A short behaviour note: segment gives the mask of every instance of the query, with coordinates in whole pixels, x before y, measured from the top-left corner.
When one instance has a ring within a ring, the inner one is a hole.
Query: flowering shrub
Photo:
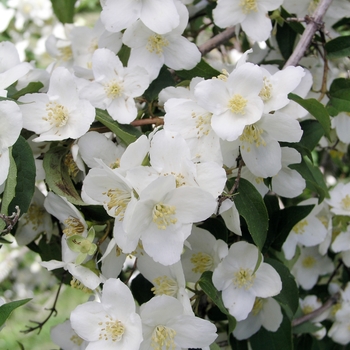
[[[0,245],[26,246],[41,258],[40,267],[53,272],[60,286],[51,313],[58,311],[55,307],[62,284],[80,289],[87,294],[85,303],[77,304],[68,321],[51,328],[52,341],[65,350],[87,349],[154,350],[197,349],[271,349],[275,343],[284,349],[303,348],[339,349],[350,343],[350,185],[349,181],[350,87],[348,73],[350,46],[349,28],[350,2],[345,0],[296,1],[288,0],[104,0],[98,1],[12,0],[0,6],[2,40],[0,44]],[[0,330],[12,311],[30,300],[0,300]],[[96,15],[92,23],[84,22],[89,10]],[[46,325],[44,320],[26,331],[40,330]]]

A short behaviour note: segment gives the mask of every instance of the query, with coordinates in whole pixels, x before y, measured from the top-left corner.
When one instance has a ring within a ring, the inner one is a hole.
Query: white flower
[[[317,282],[319,276],[327,274],[332,272],[334,268],[332,260],[327,256],[321,256],[318,251],[318,249],[315,245],[315,247],[300,247],[300,255],[298,258],[291,271],[299,285],[306,290],[310,290]]]
[[[260,253],[257,247],[244,241],[241,241],[230,246],[228,254],[214,271],[212,279],[215,287],[222,292],[223,301],[225,306],[234,317],[239,321],[246,319],[248,315],[253,308],[256,297],[266,298],[278,295],[282,288],[282,283],[279,275],[273,267],[263,262],[256,268]]]
[[[330,196],[330,199],[326,199],[326,202],[332,207],[330,211],[336,215],[339,215],[350,216],[350,183],[345,184],[341,183],[339,183],[329,192]]]
[[[282,153],[279,141],[288,142],[298,142],[301,138],[303,132],[298,121],[278,111],[273,114],[264,114],[260,120],[253,124],[245,126],[242,134],[235,143],[239,143],[243,160],[249,169],[254,175],[264,178],[274,176],[282,169]]]
[[[268,298],[264,299],[260,298],[256,298],[254,304],[253,308],[246,319],[238,322],[233,332],[233,336],[239,340],[248,339],[252,335],[256,333],[262,326],[267,330],[271,332],[276,332],[280,325],[282,321],[283,317],[280,306],[277,301],[272,298]]]
[[[62,350],[85,350],[88,343],[78,336],[74,330],[72,329],[70,320],[66,320],[66,321],[51,328],[50,335],[52,340],[55,344],[59,345]]]
[[[90,168],[101,167],[100,163],[96,159],[101,160],[112,169],[120,166],[120,159],[125,150],[124,146],[117,145],[111,140],[104,135],[94,131],[91,131],[82,136],[78,141],[79,153],[81,157],[86,164]]]
[[[323,223],[317,216],[318,211],[317,205],[311,213],[302,220],[297,223],[292,229],[282,247],[286,258],[288,261],[294,257],[296,248],[298,244],[309,247],[318,245],[323,242],[326,237],[327,233],[327,228]],[[301,205],[312,204],[317,204],[313,202],[306,201],[299,204]]]
[[[275,1],[267,0],[219,0],[216,7],[213,12],[214,20],[215,24],[223,28],[236,25],[241,24],[242,28],[251,39],[255,41],[264,41],[269,38],[272,27],[271,21],[268,16],[268,12],[277,9],[283,2],[283,0],[273,0]]]
[[[340,344],[345,345],[349,343],[350,341],[350,334],[349,330],[350,326],[350,304],[348,301],[347,303],[343,303],[341,309],[338,310],[335,315],[335,321],[332,326],[329,330],[328,332],[328,336],[334,341]]]
[[[211,120],[212,114],[197,104],[197,102],[191,99],[177,98],[172,98],[165,102],[164,108],[166,112],[164,119],[164,129],[168,131],[180,133],[186,141],[190,149],[192,160],[200,162],[207,161],[214,161],[221,165],[222,165],[222,159],[220,149],[220,140],[214,131],[211,126]]]
[[[149,184],[140,194],[138,202],[135,205],[131,216],[126,219],[125,228],[128,235],[133,240],[141,238],[144,249],[155,261],[165,265],[173,264],[180,260],[184,242],[190,234],[193,223],[204,220],[210,216],[214,211],[217,203],[214,197],[209,193],[199,188],[186,186],[176,187],[176,178],[172,175],[159,177]]]
[[[0,185],[4,183],[8,175],[10,163],[9,147],[11,147],[17,140],[20,134],[22,127],[22,114],[19,108],[15,102],[9,101],[0,101],[0,126],[1,124],[0,133]]]
[[[5,41],[0,42],[0,97],[7,97],[7,92],[5,89],[29,72],[33,68],[30,64],[25,62],[21,63],[19,57],[18,51],[13,43]]]
[[[347,144],[350,143],[350,114],[347,112],[342,112],[335,116],[332,120],[332,127],[335,128],[337,135],[339,138],[339,140]]]
[[[77,138],[85,134],[88,130],[95,117],[95,111],[90,102],[79,98],[76,84],[73,76],[68,70],[62,67],[58,67],[53,72],[51,76],[49,89],[47,93],[40,93],[26,94],[18,100],[23,103],[20,107],[23,114],[23,127],[41,135],[35,141],[45,141],[62,140],[70,138]]]
[[[127,286],[118,279],[111,278],[105,281],[101,299],[101,302],[91,301],[78,306],[71,314],[70,318],[72,327],[81,338],[89,342],[87,350],[99,349],[110,350],[138,350],[142,339],[142,331],[141,320],[139,316],[135,311],[135,303],[130,290]]]
[[[200,52],[195,44],[190,42],[188,39],[182,36],[188,22],[188,11],[180,2],[176,1],[175,4],[180,15],[180,21],[178,26],[166,34],[160,34],[147,28],[141,21],[137,21],[126,30],[123,37],[123,43],[131,48],[130,57],[128,63],[128,67],[142,66],[149,72],[151,82],[157,77],[163,64],[175,70],[190,69],[194,68],[199,62],[201,58]]]
[[[263,73],[263,78],[264,84],[262,89],[260,92],[260,96],[264,102],[264,113],[269,113],[269,112],[278,110],[286,106],[290,101],[288,98],[288,94],[294,90],[299,84],[302,78],[305,74],[304,69],[300,67],[289,66],[282,70],[278,70],[273,66],[266,66],[264,67],[260,67]],[[274,71],[273,75],[270,71]]]
[[[203,272],[208,271],[213,271],[221,261],[228,253],[228,246],[223,240],[219,239],[218,240],[208,231],[198,227],[193,226],[191,234],[186,241],[190,244],[190,247],[186,246],[184,252],[181,257],[181,259],[187,282],[197,282]]]
[[[147,350],[152,348],[157,350],[166,349],[178,350],[186,348],[200,348],[207,347],[217,338],[216,328],[211,322],[188,314],[184,314],[182,305],[176,298],[165,295],[155,297],[140,307],[140,314],[142,321],[144,339],[139,350]]]
[[[263,85],[262,73],[259,67],[250,63],[245,63],[236,68],[225,80],[219,79],[213,79],[200,82],[195,89],[195,94],[198,104],[213,114],[211,121],[211,125],[216,134],[222,139],[230,141],[236,140],[243,132],[246,125],[250,125],[256,122],[261,118],[264,106],[263,102],[259,95]]]
[[[149,28],[153,31],[160,34],[165,34],[179,25],[179,16],[173,0],[164,0],[160,1],[156,0],[106,0],[103,4],[103,8],[101,14],[101,19],[107,30],[111,32],[118,32],[131,26],[135,21],[139,19]]]
[[[123,124],[128,124],[134,120],[137,116],[137,110],[134,98],[140,96],[148,86],[149,78],[145,69],[140,67],[124,68],[120,60],[113,52],[108,49],[97,49],[92,56],[92,69],[95,80],[80,90],[80,96],[87,99],[96,107],[106,109],[113,119]]]
[[[302,193],[306,186],[306,182],[302,176],[295,170],[288,167],[288,165],[292,164],[301,163],[301,156],[299,152],[292,148],[288,147],[281,147],[281,160],[282,168],[276,175],[272,177],[271,183],[271,187],[272,191],[283,197],[290,198],[296,197]]]
[[[53,229],[52,224],[51,215],[46,211],[44,207],[44,203],[45,197],[41,191],[36,187],[34,194],[29,207],[26,213],[22,215],[18,223],[18,228],[17,228],[15,237],[18,244],[21,245],[27,245],[35,239],[42,233],[47,235],[46,239],[48,242]]]

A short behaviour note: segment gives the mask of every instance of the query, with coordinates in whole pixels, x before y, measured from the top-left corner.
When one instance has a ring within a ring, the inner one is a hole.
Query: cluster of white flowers
[[[237,62],[208,80],[197,76],[176,86],[162,83],[153,105],[145,96],[154,86],[164,64],[177,80],[176,71],[193,69],[201,60],[201,53],[197,46],[183,34],[187,30],[190,17],[201,6],[178,0],[101,0],[102,11],[93,28],[71,24],[65,26],[66,36],[49,35],[45,46],[54,60],[46,70],[21,61],[15,45],[6,41],[0,43],[0,195],[5,191],[11,162],[11,150],[24,128],[35,159],[37,187],[28,211],[20,218],[15,237],[18,245],[26,245],[34,241],[56,237],[61,245],[61,259],[40,262],[48,270],[63,268],[72,276],[71,285],[93,295],[89,301],[76,307],[67,322],[52,329],[52,340],[64,349],[178,350],[192,348],[208,349],[222,330],[198,311],[198,304],[207,291],[203,285],[203,278],[215,291],[218,300],[205,300],[220,305],[238,322],[231,333],[238,340],[248,339],[262,327],[271,332],[277,332],[284,318],[278,296],[284,289],[282,273],[264,258],[264,250],[249,233],[235,202],[240,179],[248,180],[261,204],[266,194],[284,198],[276,206],[282,211],[287,201],[306,193],[307,181],[297,169],[300,164],[308,162],[312,151],[299,144],[303,137],[302,120],[314,119],[287,97],[291,92],[306,98],[313,84],[311,72],[302,66],[281,68],[272,64],[258,65],[253,62],[260,49],[246,51]],[[309,291],[334,270],[335,265],[328,252],[350,268],[350,184],[340,182],[331,189],[328,197],[321,204],[315,199],[299,201],[296,211],[312,204],[312,209],[286,233],[279,252],[272,250],[270,254],[289,267],[300,290]],[[279,0],[218,0],[213,12],[213,23],[221,28],[240,25],[250,41],[266,41],[271,35],[272,23],[268,13],[283,7],[298,15],[297,1]],[[337,311],[312,319],[322,330],[313,336],[323,338],[327,332],[320,323],[327,318],[334,322],[327,335],[340,344],[349,344],[350,290],[348,286],[336,290],[341,296]],[[52,16],[51,2],[27,1],[32,7],[26,10],[24,2],[12,0],[7,5],[16,12],[6,12],[10,21],[15,15],[15,26],[21,30],[29,20],[40,26]],[[153,296],[137,308],[130,287],[137,272],[152,285],[149,291]],[[350,118],[346,111],[333,118],[332,125],[343,150],[350,142]],[[56,149],[63,154],[59,168],[67,172],[60,180],[49,180],[48,165],[43,164]],[[228,240],[205,228],[205,222],[220,215],[221,225],[231,232]],[[310,295],[299,301],[305,315],[322,306],[316,297]],[[139,129],[123,129],[120,124],[143,125],[135,123],[150,115],[152,119],[142,136]],[[36,82],[42,83],[36,91],[23,89]],[[135,262],[130,276],[125,279],[131,259]],[[340,0],[338,6],[349,12],[347,4]],[[71,195],[67,177],[76,191]],[[89,217],[86,207],[98,213]],[[234,178],[237,192],[230,192]],[[333,11],[332,24],[339,18]],[[135,141],[125,143],[124,135]],[[11,10],[0,7],[0,13]],[[301,13],[310,9],[312,2]]]

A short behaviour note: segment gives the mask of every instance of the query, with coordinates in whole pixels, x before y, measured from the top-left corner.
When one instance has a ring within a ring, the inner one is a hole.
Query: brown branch
[[[202,55],[204,55],[209,52],[213,49],[219,46],[230,39],[231,38],[235,36],[235,27],[230,27],[225,30],[217,35],[213,37],[199,47],[199,51],[200,51]]]
[[[336,303],[337,303],[340,297],[340,293],[335,293],[337,294],[332,295],[321,307],[307,314],[293,320],[292,323],[292,327],[294,327],[298,325],[313,319],[314,318],[318,316],[328,309]]]
[[[291,66],[296,66],[304,55],[310,44],[313,37],[317,30],[320,30],[323,26],[322,19],[331,3],[334,0],[322,0],[311,17],[308,16],[307,25],[295,49],[292,54],[289,58],[284,67]]]
[[[0,214],[0,219],[1,219],[5,222],[6,228],[0,232],[0,236],[5,235],[10,233],[13,228],[16,224],[19,218],[20,214],[20,210],[18,206],[15,206],[16,212],[13,212],[12,215],[8,215]]]
[[[238,163],[238,169],[236,178],[234,184],[231,189],[227,194],[222,194],[224,195],[219,196],[218,201],[218,205],[216,213],[216,215],[219,215],[220,209],[221,206],[224,201],[229,198],[238,190],[240,178],[241,178],[241,172],[243,165],[244,167],[244,162],[240,154],[237,159]]]
[[[63,284],[63,281],[67,273],[67,271],[65,271],[62,276],[54,301],[53,306],[49,309],[48,309],[50,312],[48,316],[41,322],[30,320],[30,322],[34,323],[37,325],[32,327],[26,326],[28,328],[19,332],[27,334],[38,329],[38,334],[40,333],[43,327],[49,320],[52,316],[56,316],[58,312],[56,308],[56,307],[61,289]]]
[[[163,125],[164,123],[164,119],[162,118],[157,117],[153,118],[148,118],[137,120],[134,121],[130,123],[131,125],[135,126],[139,126],[155,124],[156,126]]]

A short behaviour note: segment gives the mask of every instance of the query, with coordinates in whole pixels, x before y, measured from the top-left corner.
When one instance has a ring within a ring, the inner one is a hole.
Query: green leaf
[[[33,298],[26,298],[28,299],[24,299],[11,302],[4,304],[0,306],[0,327],[3,325],[13,311],[17,308],[29,302]]]
[[[26,94],[33,93],[37,93],[44,85],[40,82],[30,82],[26,87],[18,91],[14,89],[12,90],[14,91],[9,91],[8,97],[12,98],[12,99],[16,100],[20,97]]]
[[[122,63],[124,67],[126,67],[128,62],[131,50],[129,47],[123,44],[121,49],[119,51],[117,55]]]
[[[154,298],[154,293],[150,290],[153,288],[153,284],[146,279],[142,274],[139,274],[132,280],[130,288],[133,295],[133,296],[140,306],[144,303],[149,301],[153,296]]]
[[[284,317],[282,322],[280,326],[276,332],[271,332],[266,330],[265,328],[261,327],[259,331],[250,338],[250,342],[252,350],[293,350],[293,342],[292,337],[291,324],[290,320],[286,317]]]
[[[325,49],[327,53],[327,57],[331,59],[334,58],[338,58],[345,57],[350,55],[350,36],[341,36],[329,41],[325,44]]]
[[[281,53],[284,59],[286,60],[290,57],[293,52],[295,42],[297,35],[296,31],[286,22],[284,22],[283,25],[277,25],[276,39]]]
[[[161,90],[169,86],[174,86],[175,82],[171,74],[168,69],[164,66],[163,66],[158,76],[150,85],[146,91],[145,90],[144,96],[148,101],[152,101],[157,99],[159,94]]]
[[[303,25],[300,22],[296,21],[289,21],[285,23],[288,24],[295,32],[299,34],[303,34],[303,33],[305,29]],[[285,19],[293,17],[293,15],[288,12],[282,7],[281,8],[281,16]]]
[[[272,215],[271,221],[278,221],[277,230],[277,235],[272,245],[273,248],[279,251],[281,251],[283,243],[284,243],[287,237],[295,225],[309,215],[315,205],[301,205],[299,206],[293,206],[285,208],[279,211],[273,216]]]
[[[220,239],[226,242],[227,242],[228,236],[228,230],[222,218],[220,217],[213,217],[206,219],[202,224],[197,226],[208,231],[217,239]]]
[[[325,183],[323,175],[318,167],[312,164],[308,158],[304,157],[301,163],[297,164],[293,164],[289,165],[290,168],[298,171],[306,181],[306,187],[319,195],[319,203],[321,203],[325,197],[329,198],[329,195],[327,186]]]
[[[65,164],[65,157],[69,150],[65,147],[59,146],[51,149],[45,154],[43,162],[43,166],[45,171],[47,184],[54,193],[61,196],[66,197],[69,202],[73,204],[80,205],[87,205],[82,200],[73,183],[69,175],[67,166]]]
[[[210,346],[210,350],[221,350],[220,346],[218,344],[214,343],[213,342]]]
[[[342,78],[337,78],[339,79],[334,79],[330,87],[329,92],[329,97],[330,99],[327,107],[330,108],[335,108],[337,111],[342,112],[340,111],[350,112],[350,79]]]
[[[12,155],[12,147],[10,147],[9,150],[10,163],[8,176],[6,181],[1,203],[1,213],[5,215],[8,215],[8,208],[12,200],[15,196],[15,192],[17,181],[17,167]],[[0,219],[0,232],[4,229],[6,225],[4,221]],[[11,212],[10,215],[12,214]]]
[[[62,261],[61,246],[61,237],[53,235],[48,243],[45,239],[41,239],[36,249],[38,250],[42,261],[46,261],[55,260]],[[63,277],[63,283],[69,285],[71,280],[71,275],[66,271],[62,268],[58,268],[60,269],[55,269],[51,271],[56,278],[61,281]]]
[[[323,105],[323,104],[319,102],[315,99],[304,99],[299,96],[292,93],[288,94],[288,98],[294,101],[300,105],[304,108],[313,116],[317,119],[323,128],[328,139],[329,137],[330,139],[330,130],[331,128],[330,117],[327,110]]]
[[[313,151],[316,146],[318,145],[319,141],[321,138],[325,133],[325,132],[322,126],[318,121],[314,120],[305,120],[300,123],[303,133],[301,140],[299,142],[300,145],[306,148],[309,152]]]
[[[258,247],[261,252],[266,239],[268,227],[268,215],[266,207],[262,197],[255,187],[250,182],[243,178],[240,178],[238,190],[237,194],[233,198],[237,209],[239,213],[245,220],[247,224],[250,233],[252,237],[254,242]],[[230,179],[229,183],[232,184],[234,183],[234,179]]]
[[[74,20],[75,4],[77,0],[51,0],[53,10],[56,16],[61,23],[73,23]]]
[[[120,124],[116,121],[112,119],[106,111],[100,109],[96,109],[96,120],[100,121],[104,125],[115,134],[116,134],[123,143],[127,146],[137,140],[142,134],[139,130],[131,125],[126,125]]]
[[[312,333],[316,332],[322,328],[309,321],[305,322],[304,322],[294,327],[293,328],[293,333],[295,334]]]
[[[201,276],[198,282],[198,283],[203,291],[214,303],[220,310],[223,313],[228,316],[227,317],[229,322],[229,328],[228,333],[231,333],[234,329],[236,325],[236,321],[235,319],[228,311],[225,307],[222,300],[221,293],[217,290],[213,284],[212,279],[213,272],[209,271],[205,271]]]
[[[36,170],[35,163],[32,151],[26,140],[21,136],[20,136],[12,148],[12,156],[16,164],[17,172],[17,181],[15,189],[15,195],[10,204],[8,208],[8,212],[11,213],[16,211],[15,207],[18,206],[21,211],[21,215],[27,212],[31,202],[34,192],[35,188],[35,184]]]
[[[297,285],[293,276],[285,265],[274,259],[266,258],[265,262],[272,266],[277,272],[280,276],[282,283],[282,288],[281,293],[274,297],[284,309],[289,319],[291,320],[298,308],[299,304],[299,294]]]
[[[181,78],[190,80],[195,77],[202,77],[206,79],[210,79],[214,77],[216,77],[221,74],[221,73],[212,67],[202,59],[201,60],[197,65],[197,66],[190,70],[186,70],[176,71],[176,74]]]

